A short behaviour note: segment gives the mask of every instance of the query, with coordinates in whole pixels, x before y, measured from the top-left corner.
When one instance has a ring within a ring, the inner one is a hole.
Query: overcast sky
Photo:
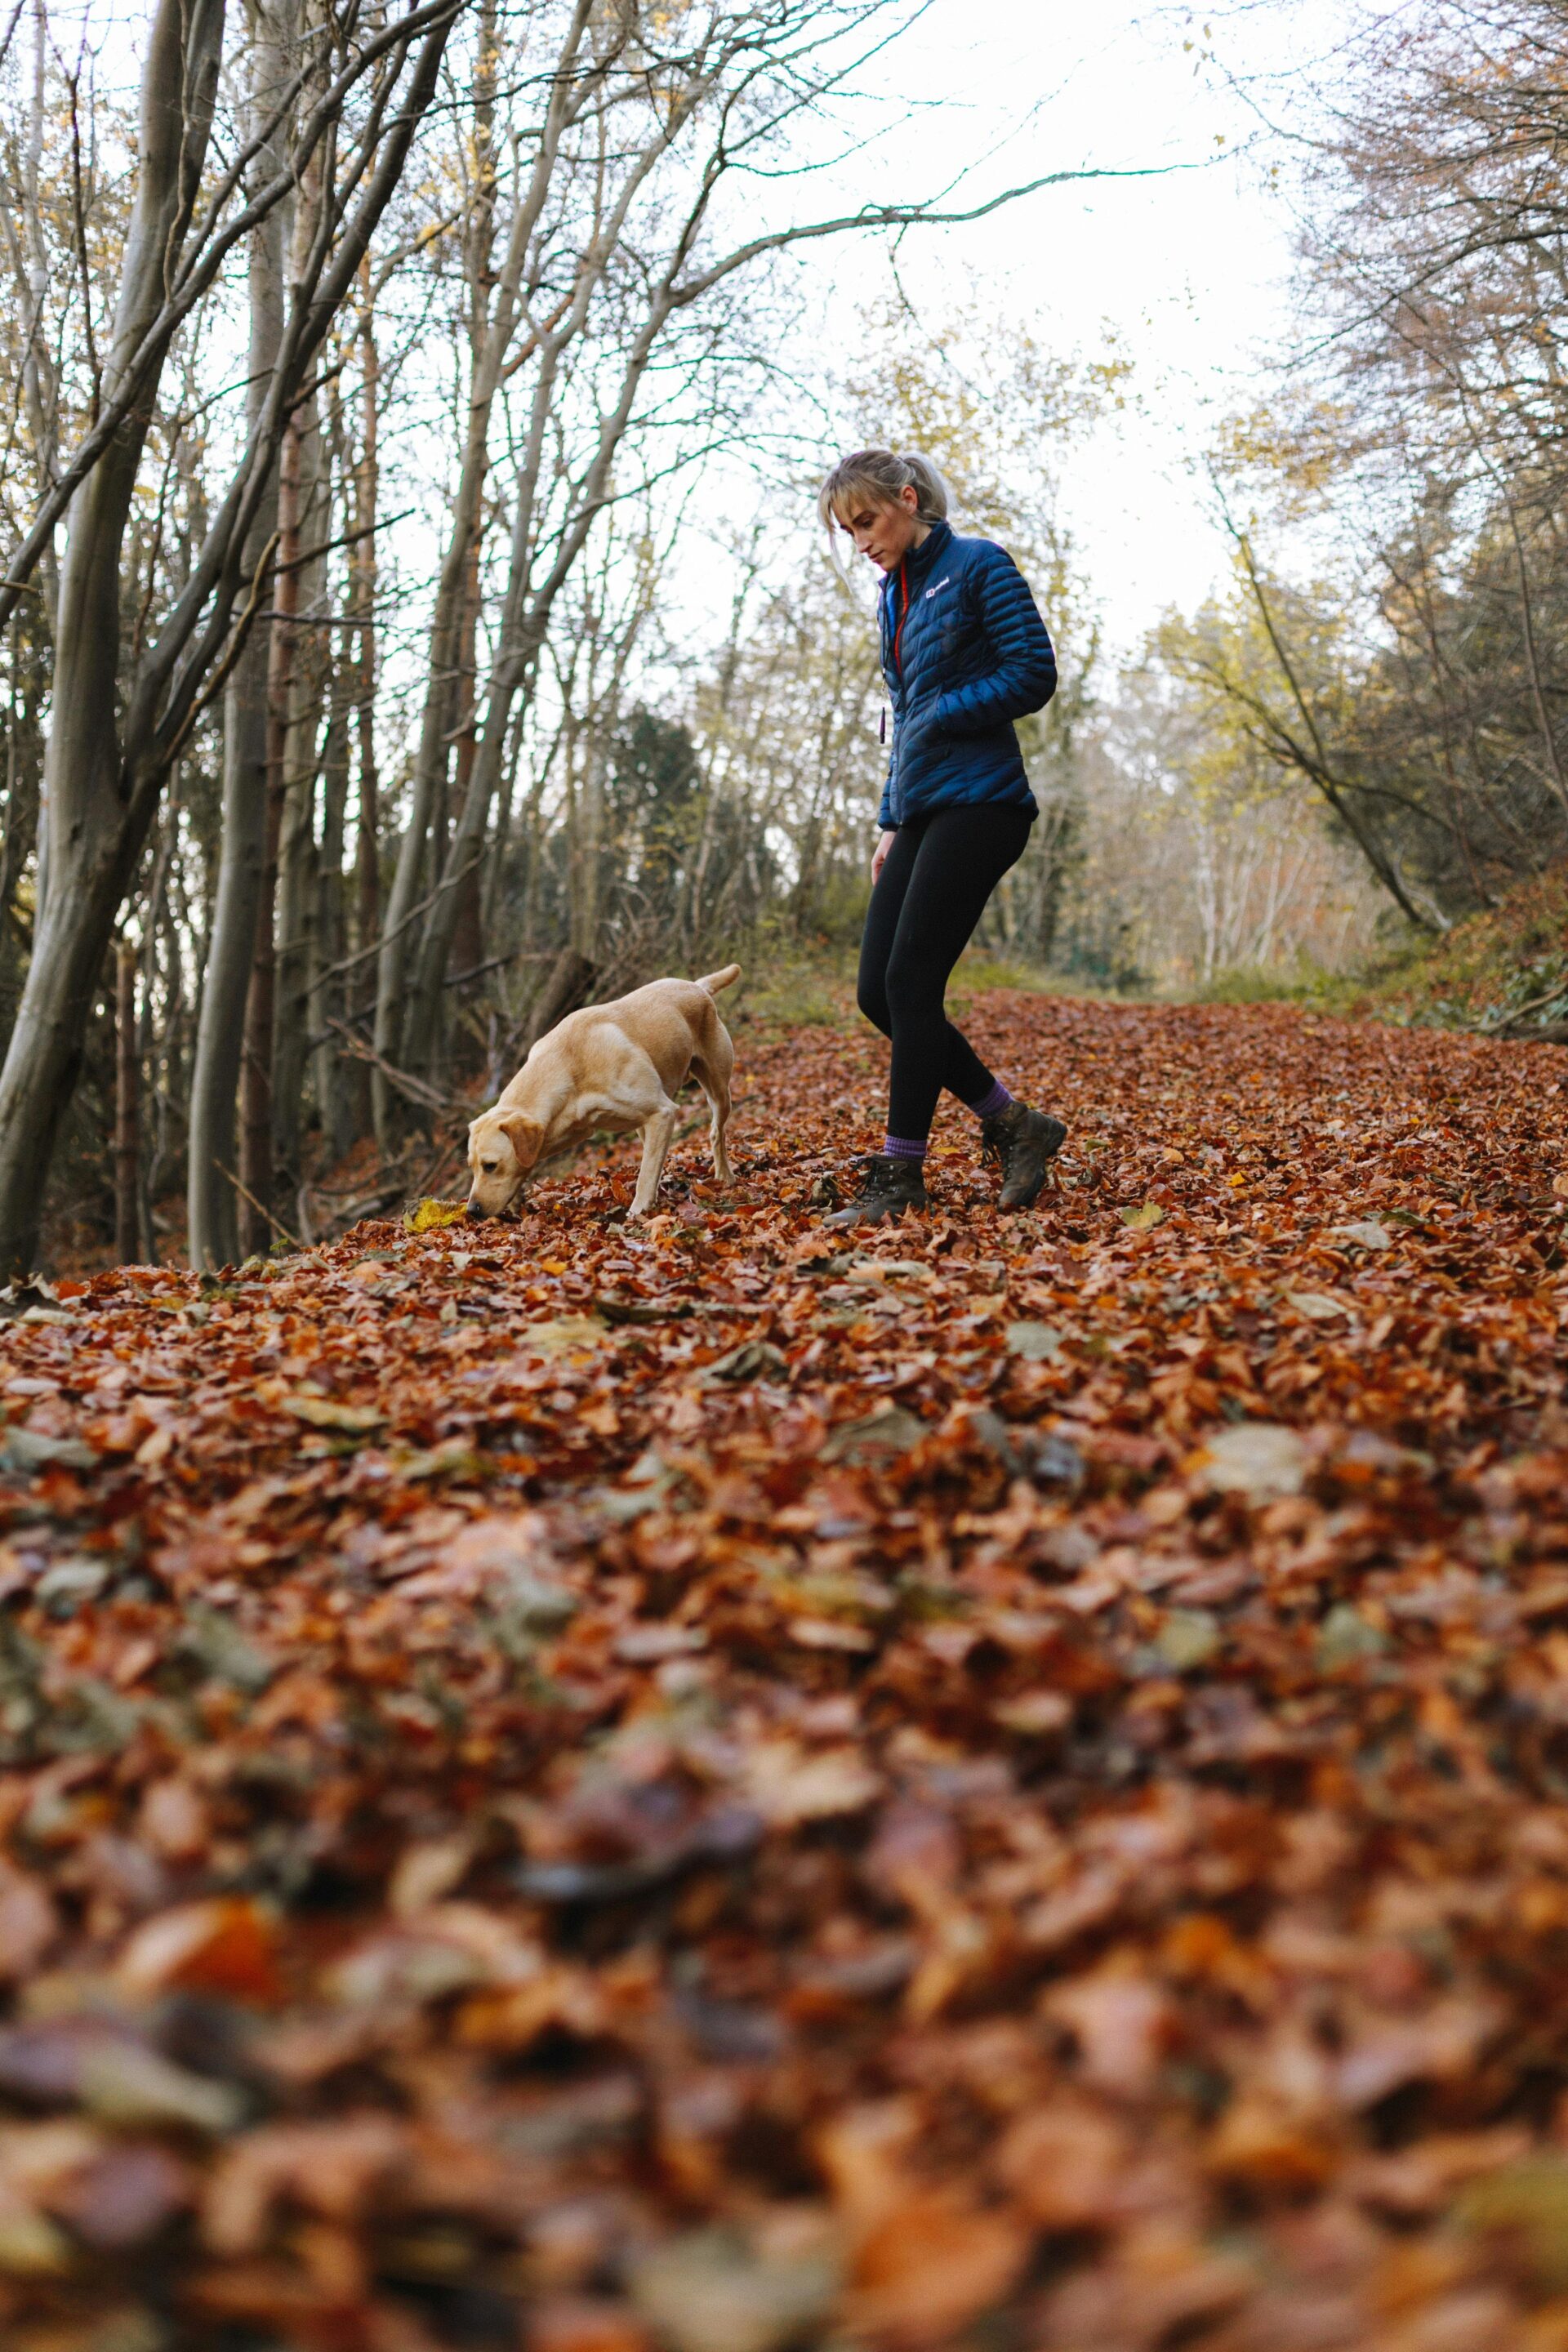
[[[1204,54],[1208,47],[1276,114],[1289,107],[1291,69],[1303,54],[1319,54],[1355,0],[1220,0],[1220,15],[1130,0],[929,0],[918,24],[856,79],[875,102],[847,117],[865,146],[795,194],[811,217],[869,202],[921,199],[967,172],[952,201],[964,204],[1054,170],[1090,168],[1132,174],[1044,190],[971,226],[918,233],[903,242],[900,273],[917,302],[942,317],[962,303],[1024,315],[1043,344],[1089,358],[1104,350],[1108,330],[1132,367],[1130,402],[1077,452],[1065,476],[1066,509],[1112,656],[1131,651],[1167,604],[1191,608],[1225,573],[1227,553],[1194,468],[1220,418],[1259,396],[1262,363],[1286,341],[1291,256],[1289,207],[1267,184],[1258,112]],[[873,303],[889,290],[886,240],[847,236],[808,249],[845,335],[853,335],[858,289]],[[58,28],[87,17],[101,40],[100,80],[131,82],[145,33],[147,0],[54,0]],[[795,199],[778,187],[755,192],[764,211]],[[695,568],[717,594],[710,562]]]
[[[1129,650],[1168,604],[1192,606],[1224,572],[1226,551],[1192,469],[1221,416],[1257,399],[1262,363],[1285,338],[1291,253],[1289,205],[1267,187],[1253,107],[1204,60],[1204,17],[1125,0],[1098,0],[1089,8],[1058,0],[935,0],[922,24],[890,55],[885,78],[890,114],[878,189],[890,197],[929,189],[936,158],[985,157],[973,184],[984,193],[1054,169],[1202,167],[1045,190],[978,225],[907,239],[902,267],[910,285],[939,307],[946,291],[1019,309],[1044,341],[1091,356],[1110,327],[1134,367],[1132,403],[1100,429],[1068,473],[1068,510],[1113,651]],[[1320,42],[1338,10],[1321,0],[1308,17],[1293,7],[1255,9],[1215,30],[1225,63],[1274,107],[1283,102],[1299,42]],[[886,267],[868,247],[857,260],[845,245],[829,266],[844,272]],[[917,100],[900,122],[900,91]]]

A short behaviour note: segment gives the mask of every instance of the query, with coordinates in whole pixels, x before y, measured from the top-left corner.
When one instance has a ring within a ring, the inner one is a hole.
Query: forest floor
[[[1563,2352],[1568,2346],[1568,1054],[1259,1007],[1128,1007],[1004,993],[979,1000],[973,1028],[1010,1079],[1072,1121],[1060,1184],[1027,1216],[999,1218],[965,1124],[940,1129],[933,1213],[853,1245],[823,1232],[811,1190],[876,1129],[880,1051],[832,1025],[747,1030],[729,1194],[683,1141],[658,1217],[626,1225],[633,1145],[538,1186],[518,1223],[410,1234],[391,1222],[231,1280],[132,1268],[10,1298],[0,1369],[0,2330],[9,2352],[406,2352],[525,2347],[531,2352]]]

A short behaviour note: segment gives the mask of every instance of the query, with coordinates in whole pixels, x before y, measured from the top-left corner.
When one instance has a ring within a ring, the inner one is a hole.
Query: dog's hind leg
[[[644,1129],[644,1148],[637,1182],[628,1214],[635,1217],[647,1214],[656,1200],[666,1158],[675,1129],[678,1116],[676,1106],[666,1097],[647,1120]]]
[[[728,1186],[733,1180],[726,1149],[725,1131],[731,1112],[730,1081],[733,1065],[733,1050],[726,1032],[716,1023],[718,1036],[709,1043],[701,1056],[694,1056],[691,1070],[710,1108],[710,1137],[714,1172],[718,1182]]]

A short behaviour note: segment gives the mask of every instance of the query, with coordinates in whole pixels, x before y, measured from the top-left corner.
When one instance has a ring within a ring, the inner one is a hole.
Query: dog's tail
[[[728,988],[741,976],[742,967],[737,963],[731,963],[714,972],[700,978],[696,983],[713,996]]]

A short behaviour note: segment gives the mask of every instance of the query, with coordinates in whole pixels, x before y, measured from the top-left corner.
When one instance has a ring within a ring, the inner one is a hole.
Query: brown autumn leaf
[[[45,1885],[0,1858],[0,1982],[14,1982],[28,1977],[52,1944],[58,1933],[57,1913]]]

